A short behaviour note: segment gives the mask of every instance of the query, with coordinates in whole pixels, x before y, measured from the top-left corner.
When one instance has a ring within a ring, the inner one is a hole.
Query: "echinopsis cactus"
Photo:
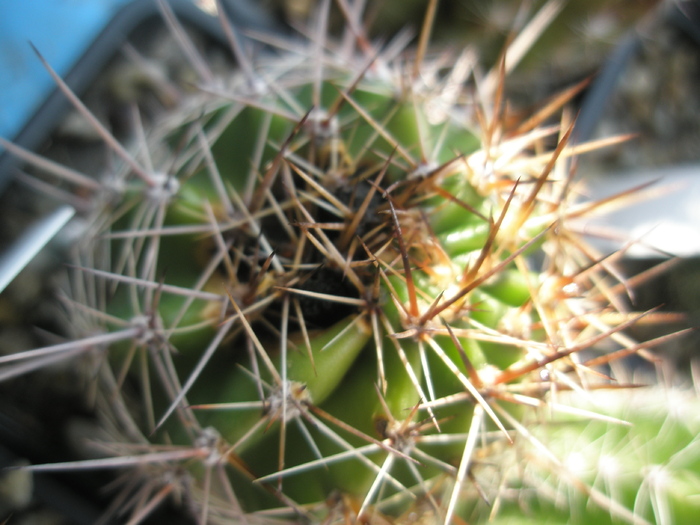
[[[34,469],[117,468],[130,472],[121,497],[134,524],[171,494],[201,523],[331,522],[474,522],[523,516],[638,523],[669,522],[700,504],[686,499],[700,484],[693,474],[667,470],[663,490],[651,485],[647,474],[674,454],[614,464],[637,471],[592,473],[581,466],[589,451],[634,448],[625,422],[636,415],[597,413],[593,403],[599,390],[620,386],[610,377],[616,360],[668,340],[668,336],[639,344],[623,332],[642,316],[619,308],[607,261],[587,245],[575,223],[600,205],[581,201],[567,163],[576,150],[569,143],[573,123],[564,110],[559,125],[541,125],[563,105],[566,96],[518,126],[508,122],[502,98],[506,59],[481,79],[471,54],[427,56],[427,24],[414,54],[400,42],[381,48],[365,38],[360,22],[362,2],[342,4],[349,29],[338,45],[325,38],[328,2],[323,2],[308,42],[287,42],[281,50],[250,62],[235,44],[242,68],[223,83],[214,83],[201,62],[203,88],[164,119],[132,152],[112,140],[99,122],[93,122],[123,163],[99,182],[43,164],[49,175],[62,175],[95,200],[86,233],[75,247],[67,296],[75,340],[5,359],[4,378],[76,356],[90,362],[98,384],[97,406],[112,439],[102,447],[105,458],[38,467]],[[677,435],[678,451],[693,448],[693,422],[658,424]],[[572,451],[565,436],[580,429],[581,448]],[[656,493],[644,505],[645,483]],[[601,347],[611,341],[618,349],[606,354]]]

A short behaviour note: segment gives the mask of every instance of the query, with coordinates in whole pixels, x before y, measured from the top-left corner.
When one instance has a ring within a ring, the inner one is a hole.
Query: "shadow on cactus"
[[[676,495],[663,499],[664,510],[636,503],[634,489],[589,479],[548,448],[548,439],[579,425],[607,424],[628,432],[626,419],[597,411],[592,391],[628,387],[613,378],[614,361],[663,343],[678,333],[639,344],[623,332],[637,321],[659,317],[656,312],[636,313],[625,310],[611,269],[618,254],[605,258],[586,244],[576,221],[633,192],[599,203],[581,201],[569,166],[572,155],[623,139],[569,146],[574,121],[562,108],[583,86],[574,87],[525,121],[512,126],[503,98],[507,59],[483,77],[470,52],[451,58],[426,53],[430,22],[426,22],[415,53],[400,38],[382,47],[368,40],[361,29],[359,7],[346,4],[347,30],[337,44],[326,37],[327,2],[322,3],[307,41],[266,42],[279,50],[250,61],[239,43],[233,46],[242,68],[228,80],[214,83],[205,62],[194,58],[202,88],[127,151],[95,120],[93,124],[123,162],[99,183],[45,164],[46,173],[94,196],[86,233],[75,248],[66,300],[78,333],[74,341],[3,359],[3,377],[11,377],[68,358],[97,355],[98,408],[112,434],[101,459],[32,467],[36,470],[114,468],[128,471],[117,507],[136,524],[166,497],[173,496],[201,523],[334,522],[474,522],[520,516],[555,519],[571,502],[571,520],[642,523],[680,512]],[[551,1],[534,20],[533,31],[557,10]],[[697,478],[689,476],[686,487],[698,487]],[[544,124],[561,113],[559,125]]]

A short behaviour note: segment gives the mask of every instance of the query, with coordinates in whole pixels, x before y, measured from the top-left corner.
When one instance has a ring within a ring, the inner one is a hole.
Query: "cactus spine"
[[[559,125],[541,125],[557,108],[549,107],[517,127],[509,124],[502,99],[506,60],[480,80],[468,53],[450,61],[443,56],[427,57],[424,38],[415,53],[391,45],[381,48],[364,37],[355,4],[349,4],[347,37],[338,44],[326,39],[324,23],[330,2],[322,2],[312,37],[250,62],[239,53],[242,68],[221,85],[201,66],[202,89],[155,128],[139,150],[110,143],[122,164],[97,186],[76,174],[72,182],[91,191],[95,203],[87,232],[75,248],[68,298],[76,340],[23,355],[24,368],[6,362],[8,377],[68,357],[92,356],[99,385],[98,407],[113,437],[102,459],[34,468],[128,468],[132,473],[124,490],[131,524],[140,521],[167,495],[174,495],[201,523],[334,522],[408,522],[415,519],[448,523],[560,514],[585,522],[587,513],[615,522],[670,521],[682,496],[665,498],[651,508],[629,498],[635,482],[621,487],[613,477],[591,478],[555,454],[568,443],[547,432],[564,413],[564,429],[587,425],[593,443],[625,428],[625,416],[606,415],[565,398],[613,387],[609,366],[620,357],[664,342],[667,337],[640,344],[623,333],[643,315],[618,309],[607,261],[586,244],[574,222],[597,208],[597,203],[579,202],[568,160],[576,151],[569,144],[573,123],[564,110]],[[606,355],[598,348],[610,340],[622,349]],[[698,485],[691,475],[680,492]],[[547,424],[539,422],[545,411],[555,415]]]

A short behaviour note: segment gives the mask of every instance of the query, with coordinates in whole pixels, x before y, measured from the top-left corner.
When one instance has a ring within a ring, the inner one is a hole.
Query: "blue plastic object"
[[[132,31],[140,24],[152,17],[160,18],[158,0],[24,0],[0,0],[0,136],[30,150],[36,149],[47,138],[69,106],[65,96],[57,90],[55,84],[32,49],[30,41],[72,89],[79,94],[95,79],[107,61],[116,53]],[[223,6],[232,25],[271,32],[279,31],[279,26],[257,0],[208,0],[166,0],[178,18],[226,45],[226,39],[215,11],[217,5]],[[0,149],[0,192],[10,180],[17,160]]]
[[[134,0],[26,0],[21,2],[16,0],[5,0],[0,3],[0,136],[12,140],[55,88],[55,84],[41,64],[30,45],[32,43],[60,75],[65,76],[118,11]]]

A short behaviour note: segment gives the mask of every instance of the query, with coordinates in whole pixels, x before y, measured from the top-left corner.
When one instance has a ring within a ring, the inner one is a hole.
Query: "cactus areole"
[[[514,123],[502,100],[507,60],[482,75],[467,53],[457,57],[427,53],[423,38],[417,50],[372,44],[363,33],[353,7],[345,37],[337,43],[325,36],[323,12],[308,41],[293,41],[252,61],[235,45],[242,67],[229,78],[214,82],[200,62],[201,88],[168,114],[133,150],[110,143],[119,160],[97,185],[76,177],[66,182],[89,192],[94,205],[70,269],[69,302],[76,338],[45,353],[67,357],[97,355],[100,412],[114,434],[104,458],[78,463],[87,468],[125,468],[134,474],[125,485],[133,521],[142,520],[163,494],[173,494],[201,523],[476,522],[528,501],[531,478],[517,476],[534,464],[586,496],[611,519],[638,522],[633,510],[578,477],[553,457],[527,427],[548,411],[572,413],[556,393],[604,388],[611,385],[609,361],[643,347],[623,333],[640,315],[617,310],[607,264],[581,237],[574,221],[596,209],[596,203],[581,202],[569,170],[571,119],[551,105],[533,117]],[[607,356],[599,347],[611,340],[622,350]],[[581,408],[578,417],[594,417]]]

